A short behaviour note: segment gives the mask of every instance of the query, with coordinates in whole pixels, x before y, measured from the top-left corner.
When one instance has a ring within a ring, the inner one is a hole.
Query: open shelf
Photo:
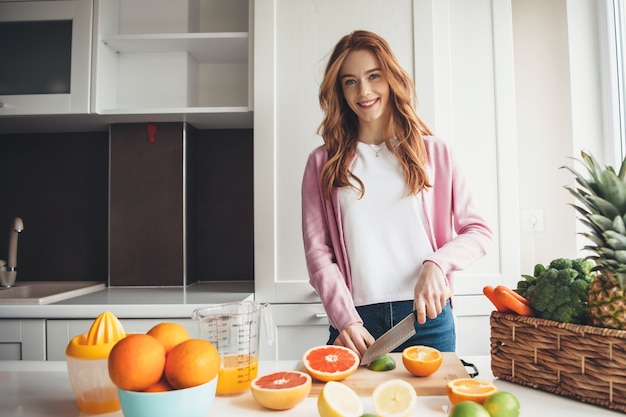
[[[192,118],[204,128],[252,127],[252,64],[252,51],[249,31],[251,15],[248,0],[234,0],[227,2],[219,0],[187,0],[173,4],[168,0],[96,0],[96,28],[94,38],[94,62],[91,110],[111,122],[128,121],[145,121],[148,116],[158,121],[187,121]],[[149,6],[151,13],[144,13]]]

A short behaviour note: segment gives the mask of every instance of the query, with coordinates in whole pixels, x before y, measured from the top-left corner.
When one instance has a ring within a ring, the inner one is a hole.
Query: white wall
[[[513,24],[519,169],[519,205],[522,225],[524,210],[543,210],[545,231],[539,232],[522,231],[520,243],[522,273],[532,273],[535,263],[547,263],[558,257],[574,257],[585,255],[580,250],[584,244],[576,234],[581,229],[574,209],[568,205],[574,200],[563,187],[574,184],[573,176],[559,167],[572,164],[571,156],[579,157],[581,149],[590,150],[601,159],[602,118],[601,81],[599,76],[598,37],[598,9],[602,2],[595,0],[512,0]]]

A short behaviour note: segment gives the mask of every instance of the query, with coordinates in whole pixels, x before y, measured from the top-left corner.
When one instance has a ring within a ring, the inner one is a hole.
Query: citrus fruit
[[[276,372],[258,377],[252,382],[250,387],[253,397],[260,405],[273,410],[284,410],[292,408],[298,404],[310,393],[312,385],[311,377],[307,373],[296,371],[286,371],[282,372]]]
[[[167,353],[175,346],[183,341],[190,339],[189,333],[184,326],[176,323],[164,322],[157,324],[146,333],[156,337],[164,346]]]
[[[363,405],[357,394],[350,388],[341,382],[333,381],[329,381],[324,386],[318,398],[318,411],[321,417],[360,417],[364,411]]]
[[[491,417],[488,411],[481,405],[475,402],[471,401],[462,401],[453,407],[448,417]]]
[[[164,376],[162,376],[162,378],[156,383],[144,390],[144,392],[162,392],[169,391],[174,389]]]
[[[490,396],[484,401],[483,405],[492,417],[518,417],[520,413],[520,405],[518,400],[512,393],[501,391]]]
[[[396,368],[396,364],[394,359],[389,355],[384,355],[372,361],[368,366],[368,369],[375,371],[387,371],[392,370]]]
[[[380,417],[405,417],[411,415],[417,406],[417,398],[415,390],[409,382],[399,379],[391,379],[380,384],[375,388],[372,394],[372,402],[375,413]]]
[[[342,380],[353,374],[358,368],[360,360],[357,354],[349,348],[338,346],[323,345],[309,349],[303,356],[303,365],[310,375],[320,381],[326,382],[329,381],[337,381]]]
[[[496,393],[498,389],[492,382],[478,379],[468,378],[458,378],[447,383],[447,394],[452,404],[457,404],[463,401],[472,401],[481,404],[490,396]]]
[[[402,351],[402,361],[405,368],[413,375],[421,377],[428,376],[436,372],[442,364],[443,358],[440,351],[431,347],[419,345],[408,347]]]
[[[166,356],[164,347],[157,339],[150,335],[144,334],[131,334],[120,340],[114,345],[109,354],[108,361],[108,370],[111,381],[118,387],[125,390],[134,391],[142,391],[159,381],[163,373]]]
[[[176,389],[188,388],[206,383],[210,381],[217,375],[220,365],[220,361],[218,352],[214,345],[206,340],[198,339],[189,339],[180,343],[167,353],[164,372],[169,383]]]

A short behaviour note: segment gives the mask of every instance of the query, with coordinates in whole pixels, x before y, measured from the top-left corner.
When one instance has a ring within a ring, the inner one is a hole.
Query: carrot
[[[498,300],[495,296],[494,292],[495,290],[493,286],[488,285],[483,288],[483,292],[485,296],[489,299],[499,312],[512,312],[512,310],[507,307]]]
[[[503,285],[500,285],[495,288],[501,287],[501,290],[509,292],[509,293],[519,301],[528,306],[530,306],[530,301],[512,289]]]
[[[505,306],[510,310],[520,315],[527,316],[534,316],[534,311],[530,306],[519,300],[517,296],[521,297],[511,289],[505,286],[499,285],[494,290],[494,298],[498,300],[498,302]]]

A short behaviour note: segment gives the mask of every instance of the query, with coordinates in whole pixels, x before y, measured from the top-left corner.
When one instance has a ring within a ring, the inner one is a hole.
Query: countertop
[[[0,304],[0,318],[37,319],[44,319],[63,318],[68,319],[95,318],[105,309],[111,312],[119,318],[162,318],[165,312],[168,318],[190,318],[190,312],[197,308],[209,305],[248,300],[253,300],[254,284],[251,280],[238,282],[205,282],[192,284],[184,287],[108,287],[103,290],[49,304]]]
[[[26,361],[0,361],[0,416],[11,417],[85,416],[78,408],[71,390],[64,361],[48,362]],[[547,417],[561,414],[570,417],[586,417],[623,416],[624,414],[599,407],[579,402],[552,394],[496,379],[495,383],[501,391],[508,391],[517,396],[521,405],[521,417]],[[248,391],[239,395],[221,397],[217,397],[209,415],[216,416],[271,415],[285,417],[318,417],[316,398],[310,397],[290,410],[278,412],[265,409],[258,405]],[[413,413],[413,417],[445,417],[451,405],[446,396],[419,396],[417,410]],[[261,361],[259,368],[260,375],[274,371],[294,369],[299,365],[296,361]],[[492,380],[488,355],[465,358],[477,365],[480,372],[480,378]],[[366,412],[372,412],[371,400],[363,396],[362,401]],[[102,417],[123,417],[122,411],[102,415]]]

